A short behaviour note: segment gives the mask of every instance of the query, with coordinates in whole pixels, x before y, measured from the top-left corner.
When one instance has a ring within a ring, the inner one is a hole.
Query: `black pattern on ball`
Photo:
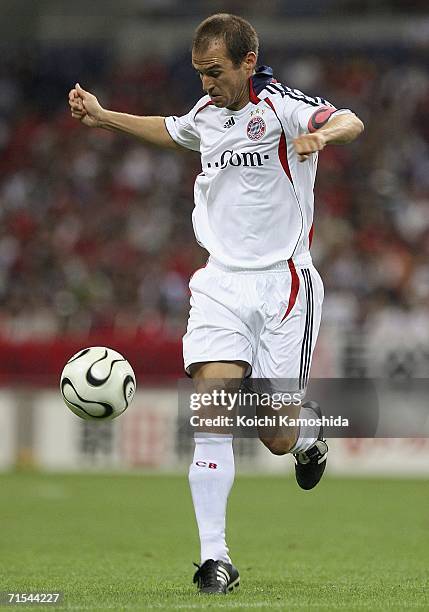
[[[83,350],[73,357],[66,363],[69,364],[73,362],[87,354],[90,350],[90,348],[88,348]]]
[[[116,363],[125,361],[125,358],[114,360],[112,361],[108,375],[102,379],[98,379],[93,376],[91,371],[94,366],[98,363],[102,361],[108,357],[108,353],[106,349],[103,356],[94,362],[88,370],[86,374],[86,380],[91,386],[98,387],[102,386],[108,380],[111,375],[113,367]]]
[[[110,417],[113,413],[113,407],[109,404],[105,402],[95,402],[81,397],[74,386],[72,382],[69,378],[64,378],[61,383],[61,391],[63,396],[69,404],[77,408],[83,412],[91,418],[96,419],[105,419]],[[66,385],[70,385],[73,390],[80,401],[86,404],[90,404],[104,407],[105,411],[103,415],[96,416],[88,412],[80,405],[74,403],[67,398],[64,393],[64,389]]]

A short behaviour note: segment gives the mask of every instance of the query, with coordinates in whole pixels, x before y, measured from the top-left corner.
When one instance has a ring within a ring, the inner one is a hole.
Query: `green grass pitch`
[[[400,610],[416,608],[429,610],[428,582],[429,564],[429,483],[423,480],[392,480],[326,479],[312,492],[301,491],[290,477],[238,476],[230,498],[228,532],[231,554],[240,571],[242,582],[240,590],[229,596],[200,596],[190,582],[194,571],[192,561],[198,561],[198,543],[186,476],[136,475],[51,475],[33,473],[11,473],[0,476],[1,505],[0,554],[0,591],[41,592],[60,590],[64,592],[63,604],[55,606],[5,606],[1,609],[140,610],[208,609],[217,610]]]

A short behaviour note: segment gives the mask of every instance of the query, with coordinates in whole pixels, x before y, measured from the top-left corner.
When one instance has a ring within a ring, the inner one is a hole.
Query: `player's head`
[[[192,53],[192,61],[193,65],[200,75],[203,88],[210,96],[214,104],[219,107],[237,108],[243,105],[243,101],[248,102],[248,80],[254,71],[258,54],[259,42],[256,32],[250,23],[238,16],[220,13],[212,16],[203,21],[196,29],[193,42]]]

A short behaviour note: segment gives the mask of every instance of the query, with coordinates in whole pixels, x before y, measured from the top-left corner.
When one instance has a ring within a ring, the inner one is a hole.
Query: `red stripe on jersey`
[[[297,296],[299,289],[300,281],[299,283],[299,278],[294,265],[292,259],[289,259],[288,262],[289,269],[291,273],[291,290],[288,303],[287,309],[282,319],[282,323],[284,321],[292,309],[296,301]]]
[[[207,102],[198,109],[197,110],[195,113],[194,118],[195,120],[196,115],[210,105],[214,104],[213,103],[211,100]]]
[[[312,225],[309,232],[309,248],[310,248],[312,243],[314,230],[314,226],[312,223]]]
[[[292,184],[293,182],[288,162],[287,155],[287,145],[285,135],[283,131],[282,132],[279,143],[278,152],[279,158],[283,168],[285,172]]]
[[[285,134],[281,123],[276,112],[273,104],[268,97],[264,100],[272,109],[280,123],[282,132],[281,135],[278,148],[278,155],[282,166],[286,174],[293,185],[293,181],[288,162],[287,153],[287,144]]]
[[[250,77],[249,82],[249,96],[250,100],[253,104],[257,104],[261,101],[260,100],[256,94],[253,87],[252,79]]]

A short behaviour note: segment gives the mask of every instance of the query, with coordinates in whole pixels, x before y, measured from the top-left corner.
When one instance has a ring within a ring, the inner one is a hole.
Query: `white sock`
[[[296,443],[290,451],[290,453],[294,453],[303,452],[309,449],[316,441],[320,431],[320,426],[316,425],[306,425],[304,426],[300,426],[298,437]],[[299,414],[299,418],[308,420],[313,419],[318,419],[319,417],[313,409],[307,406],[306,407],[302,406]]]
[[[233,435],[211,434],[195,434],[195,448],[194,457],[189,472],[189,480],[201,544],[201,565],[208,559],[221,560],[230,563],[225,537],[225,526],[227,499],[234,480],[235,469],[232,443]]]

